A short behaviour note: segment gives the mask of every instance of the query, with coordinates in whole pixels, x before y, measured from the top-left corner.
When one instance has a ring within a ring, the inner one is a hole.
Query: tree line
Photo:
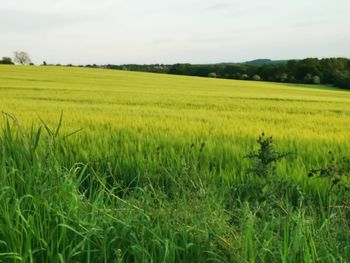
[[[315,58],[307,58],[300,60],[277,61],[263,60],[257,60],[252,63],[232,63],[210,64],[166,64],[157,64],[143,65],[135,64],[115,65],[111,64],[105,65],[79,65],[79,67],[102,68],[135,71],[182,75],[229,79],[245,80],[264,81],[292,83],[311,84],[322,84],[331,85],[345,89],[350,89],[350,59],[344,58],[325,58],[321,59]],[[21,64],[32,64],[29,55],[25,52],[14,52],[14,62],[8,57],[4,57],[0,60],[0,64],[12,64],[16,63]],[[43,61],[43,66],[50,65]],[[66,66],[73,66],[71,63]],[[60,64],[55,65],[60,67]]]
[[[111,69],[160,73],[217,78],[244,80],[266,81],[277,82],[313,84],[321,84],[332,85],[346,89],[350,89],[350,59],[344,58],[326,58],[322,59],[314,58],[308,58],[300,60],[294,60],[282,61],[278,63],[255,64],[243,63],[239,63],[205,64],[201,65],[189,64],[180,64],[166,65],[162,64],[144,65],[129,64],[127,65],[107,65],[103,67]],[[97,65],[87,65],[87,67],[94,67]]]

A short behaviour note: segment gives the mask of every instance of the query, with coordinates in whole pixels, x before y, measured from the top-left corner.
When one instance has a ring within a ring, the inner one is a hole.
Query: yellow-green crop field
[[[337,157],[350,156],[350,92],[323,86],[228,80],[69,67],[0,66],[0,109],[3,113],[0,123],[4,129],[0,142],[1,157],[0,186],[0,262],[124,262],[324,262],[350,262],[350,214],[344,203],[345,193],[338,194],[329,190],[329,181],[307,176],[309,170],[327,165],[330,151]],[[276,178],[291,185],[273,199],[275,188],[269,189],[260,177],[246,173],[251,161],[243,156],[257,148],[256,139],[262,132],[273,137],[276,149],[292,153],[277,164]],[[44,126],[54,130],[60,119],[63,111],[63,122],[57,136],[50,136]],[[65,134],[78,131],[65,139]]]
[[[23,125],[31,124],[39,116],[47,121],[56,120],[61,110],[64,111],[66,125],[73,128],[84,127],[89,133],[98,128],[101,133],[107,128],[114,130],[126,129],[132,132],[139,132],[152,136],[156,134],[162,137],[167,135],[184,137],[212,139],[219,137],[231,138],[255,136],[263,130],[273,133],[280,138],[290,140],[323,140],[342,144],[349,140],[350,120],[350,93],[325,87],[287,84],[213,79],[105,70],[58,67],[12,67],[0,66],[1,110],[17,115]]]

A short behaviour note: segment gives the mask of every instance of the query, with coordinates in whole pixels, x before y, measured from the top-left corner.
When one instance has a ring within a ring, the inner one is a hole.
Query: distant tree
[[[241,79],[243,80],[245,80],[249,79],[249,75],[245,74],[242,74]]]
[[[242,74],[238,72],[236,74],[235,72],[232,76],[233,79],[238,79],[238,80],[242,79]]]
[[[212,72],[208,74],[208,77],[212,78],[216,78],[217,76],[218,75],[214,72]]]
[[[288,82],[295,83],[297,82],[297,80],[293,75],[289,76],[288,81]]]
[[[189,68],[192,66],[189,64],[175,64],[171,66],[168,72],[169,74],[184,75],[190,75],[189,72]]]
[[[304,77],[304,81],[306,82],[305,78],[309,74],[311,74],[311,78],[307,81],[307,83],[312,83],[312,76],[316,75],[320,76],[321,74],[321,68],[319,62],[320,61],[316,58],[308,58],[297,62],[297,66],[296,70],[295,75],[297,78],[302,80]]]
[[[252,80],[256,81],[260,81],[261,79],[261,77],[259,75],[255,74],[252,78]]]
[[[304,82],[310,84],[314,83],[313,82],[313,78],[312,74],[308,73],[307,73],[304,78]]]
[[[313,75],[313,84],[320,84],[321,82],[321,80],[319,76],[315,75],[314,77]]]
[[[12,59],[8,57],[3,57],[1,61],[0,59],[0,64],[10,64],[8,65],[14,64],[12,61]]]
[[[47,65],[46,61],[43,61],[43,64],[41,65],[46,66]]]
[[[31,61],[30,57],[27,52],[22,51],[18,52],[16,52],[18,51],[14,52],[14,61],[19,64],[23,65],[27,65],[31,63]]]
[[[347,73],[345,72],[336,71],[334,74],[334,85],[340,88],[349,89],[350,89],[350,74],[348,71]]]
[[[279,76],[279,80],[282,82],[286,82],[288,79],[288,74],[287,73],[283,73]]]
[[[281,71],[279,66],[271,65],[263,65],[259,67],[258,67],[256,71],[251,73],[252,76],[256,74],[257,74],[262,78],[269,81],[279,81],[279,77],[281,73],[280,71]]]

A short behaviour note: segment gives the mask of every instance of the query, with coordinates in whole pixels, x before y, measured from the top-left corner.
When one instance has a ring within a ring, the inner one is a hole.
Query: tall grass
[[[81,162],[79,154],[70,160],[72,166],[67,166],[65,160],[69,151],[80,148],[70,140],[81,135],[64,136],[60,134],[60,128],[50,129],[46,124],[39,128],[25,131],[7,120],[1,135],[0,152],[1,169],[0,174],[0,259],[4,262],[211,262],[346,262],[350,255],[350,245],[349,211],[343,207],[337,207],[321,191],[303,188],[289,180],[282,180],[278,186],[279,192],[274,188],[266,189],[266,185],[259,177],[240,179],[229,185],[212,176],[211,170],[201,167],[199,155],[205,151],[205,145],[191,145],[179,155],[179,162],[175,163],[163,157],[160,148],[156,154],[158,175],[145,169],[145,174],[118,174],[118,159]]]
[[[215,249],[225,245],[223,236],[229,233],[225,229],[231,231],[225,220],[225,212],[213,215],[207,213],[220,205],[204,195],[202,185],[196,185],[188,175],[182,178],[168,177],[169,183],[153,185],[151,179],[144,178],[144,183],[135,178],[135,186],[126,187],[118,183],[118,177],[110,181],[111,173],[107,164],[98,166],[96,171],[92,165],[77,163],[70,167],[64,166],[58,161],[67,148],[65,138],[59,137],[58,133],[42,135],[41,128],[25,135],[17,128],[12,127],[8,121],[1,137],[1,168],[0,258],[4,261],[37,262],[111,262],[119,261],[140,262],[163,262],[190,261],[197,258],[214,258],[219,259],[225,256],[225,250]]]

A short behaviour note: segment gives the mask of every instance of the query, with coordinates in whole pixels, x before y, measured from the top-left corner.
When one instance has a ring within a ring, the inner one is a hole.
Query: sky
[[[309,57],[350,57],[350,0],[177,0],[0,0],[0,56],[13,56],[14,51],[27,51],[35,63],[42,63],[44,59],[47,63],[76,64],[119,64],[136,63],[140,64],[163,63],[210,63],[247,61],[260,58],[281,59],[295,59]]]

